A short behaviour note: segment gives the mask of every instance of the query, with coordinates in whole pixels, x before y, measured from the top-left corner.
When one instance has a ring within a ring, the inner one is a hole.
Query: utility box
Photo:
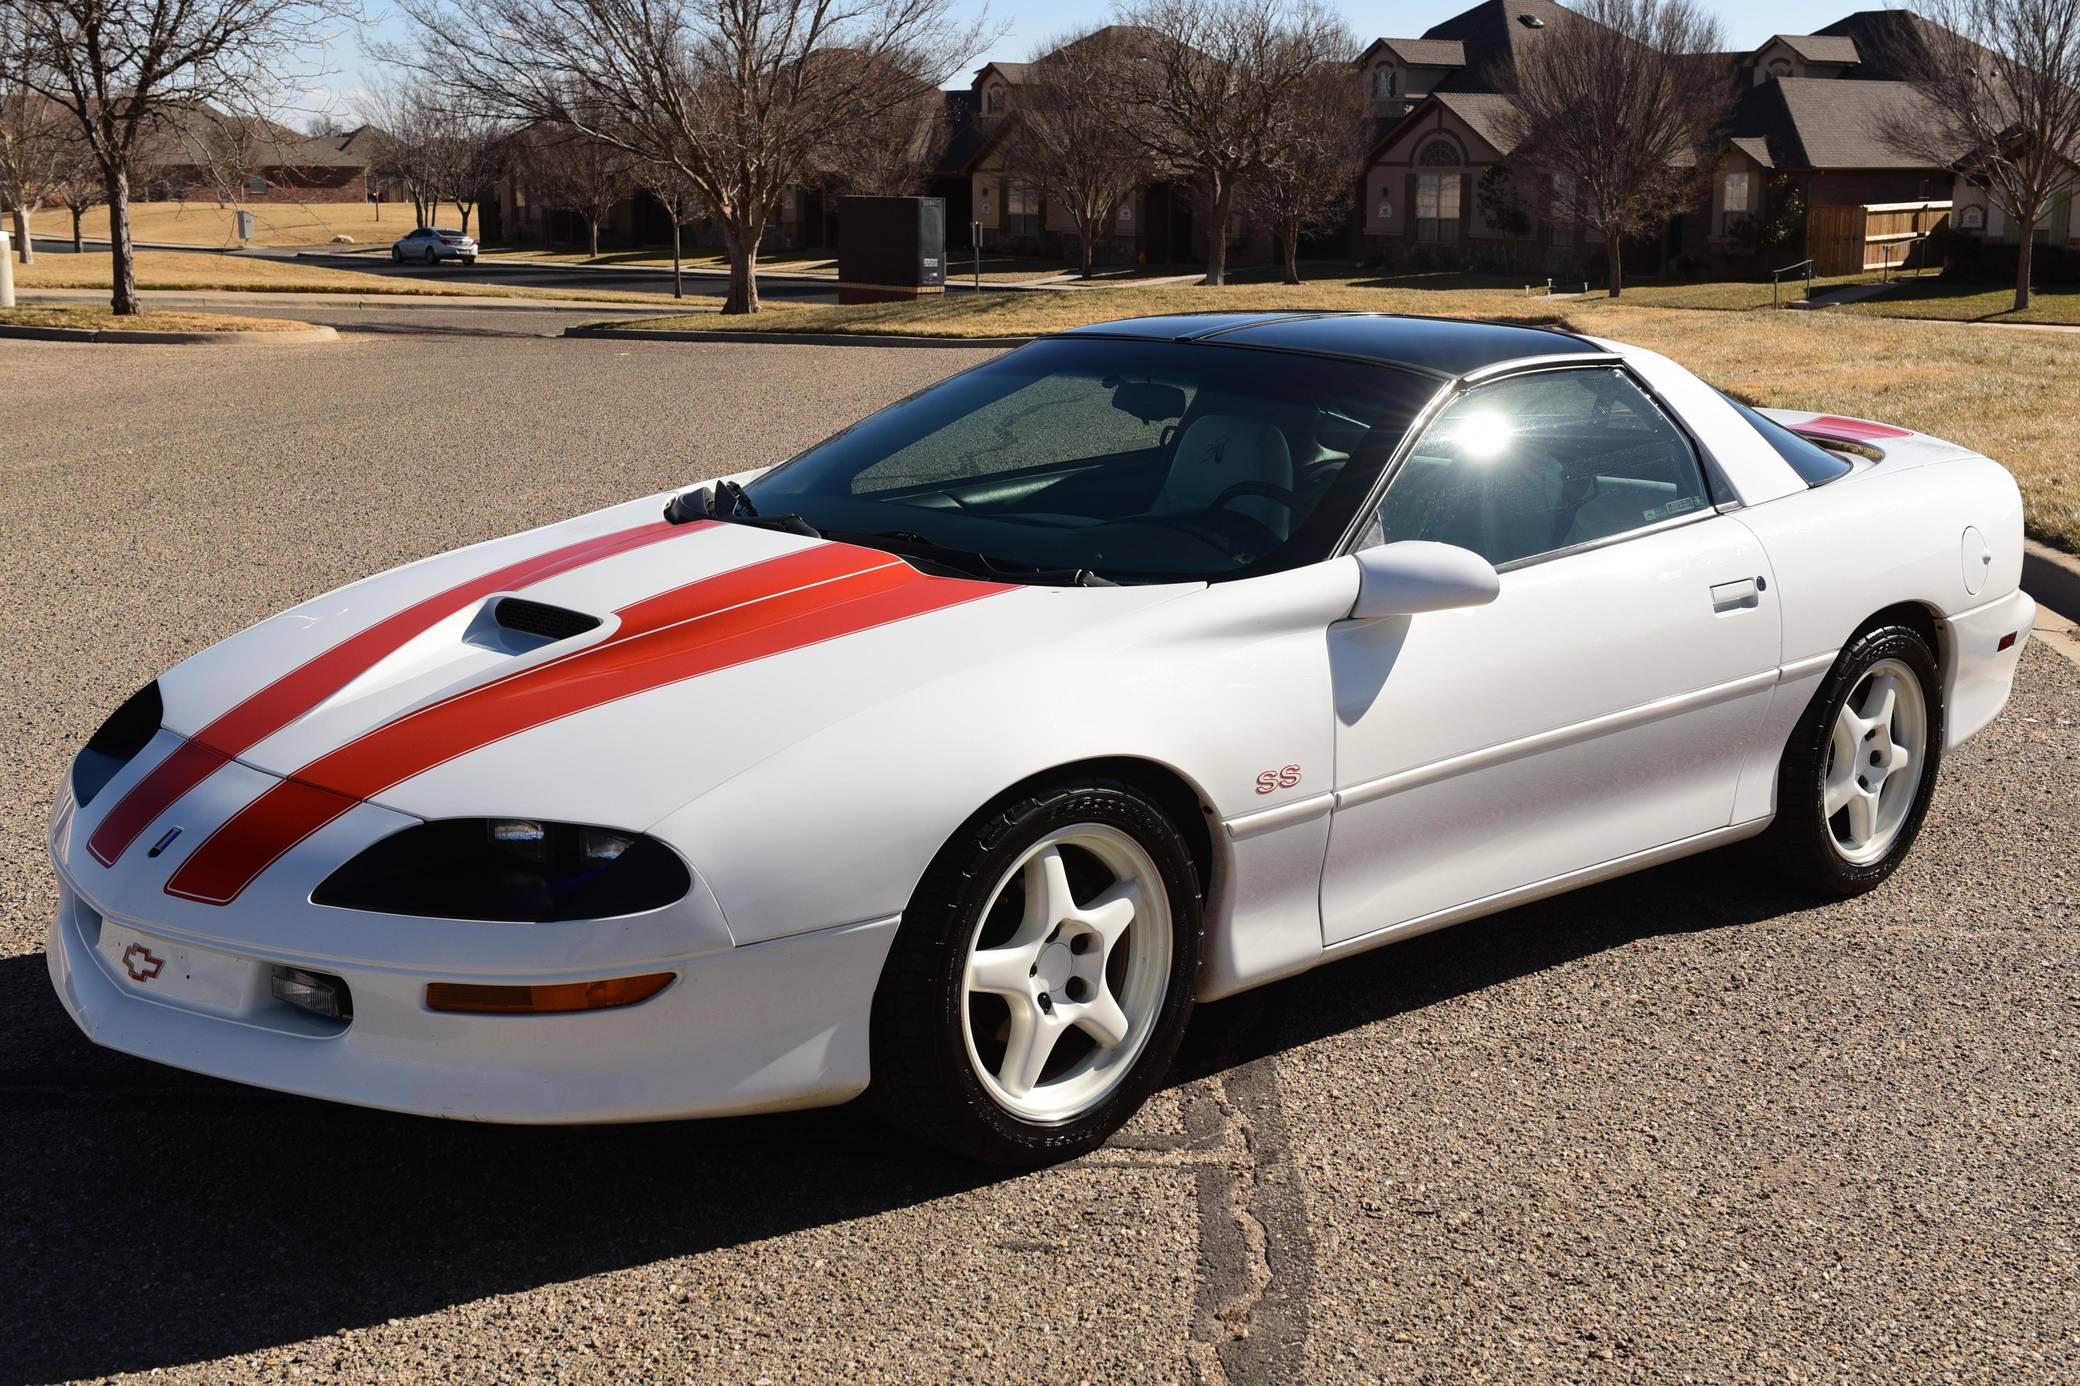
[[[839,300],[844,304],[922,299],[944,293],[946,277],[944,199],[935,197],[849,196],[838,199]]]
[[[243,243],[252,241],[254,232],[254,215],[248,211],[240,210],[235,213],[237,239]]]

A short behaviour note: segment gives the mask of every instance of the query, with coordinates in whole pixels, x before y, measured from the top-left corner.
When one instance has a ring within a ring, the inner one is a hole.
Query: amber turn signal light
[[[430,983],[425,998],[430,1010],[454,1012],[508,1014],[563,1013],[624,1007],[645,1001],[662,991],[674,978],[674,973],[664,972],[586,982],[546,985],[495,985],[448,983]]]

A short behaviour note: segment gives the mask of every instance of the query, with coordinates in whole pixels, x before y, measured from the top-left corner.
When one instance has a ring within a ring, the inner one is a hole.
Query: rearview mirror
[[[1351,613],[1352,619],[1366,620],[1483,605],[1493,601],[1499,592],[1499,574],[1485,558],[1465,548],[1429,541],[1409,540],[1366,548],[1355,555],[1360,568],[1359,591]]]
[[[1179,418],[1185,410],[1188,399],[1183,390],[1177,387],[1150,382],[1122,382],[1114,388],[1111,401],[1113,407],[1127,413],[1144,423]]]

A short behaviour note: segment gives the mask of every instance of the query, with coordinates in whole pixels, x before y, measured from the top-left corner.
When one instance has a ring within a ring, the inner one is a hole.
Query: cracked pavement
[[[276,353],[0,343],[7,543],[0,552],[13,646],[0,667],[0,1220],[0,1382],[153,1372],[172,1380],[821,1379],[1963,1380],[2080,1378],[2080,954],[2072,841],[2080,819],[2080,670],[2039,644],[2027,653],[2013,704],[1989,731],[1951,756],[1917,853],[1873,896],[1823,907],[1783,892],[1740,853],[1700,858],[1408,942],[1199,1011],[1172,1081],[1107,1149],[1059,1169],[1008,1177],[901,1146],[854,1109],[706,1123],[564,1130],[482,1127],[387,1116],[245,1090],[93,1049],[51,998],[40,948],[54,893],[42,853],[43,813],[70,751],[126,692],[180,656],[313,593],[393,563],[784,453],[987,352],[565,342],[443,333],[425,312],[399,328]]]

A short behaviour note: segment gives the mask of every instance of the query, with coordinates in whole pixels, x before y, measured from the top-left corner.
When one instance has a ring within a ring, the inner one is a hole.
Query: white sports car
[[[47,958],[62,1003],[96,1043],[228,1079],[375,1107],[503,1122],[624,1121],[837,1104],[869,1088],[905,1128],[974,1157],[1027,1164],[1088,1150],[1163,1078],[1195,1000],[1222,997],[1367,948],[1762,833],[1770,859],[1817,890],[1848,895],[1883,881],[1917,835],[1944,755],[2003,707],[2034,610],[2020,589],[2021,500],[2006,470],[1969,450],[1881,423],[1744,407],[1657,354],[1553,331],[1365,315],[1255,314],[1124,321],[1050,337],[927,389],[765,473],[648,499],[422,561],[311,600],[177,666],[115,711],[79,755],[49,823],[62,893]]]

